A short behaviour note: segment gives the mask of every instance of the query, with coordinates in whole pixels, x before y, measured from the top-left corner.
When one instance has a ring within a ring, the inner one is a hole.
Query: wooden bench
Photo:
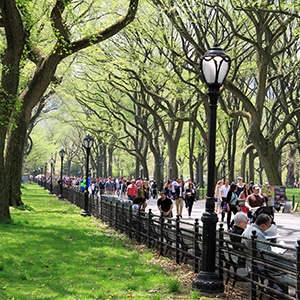
[[[201,248],[202,236],[200,233],[196,234],[192,231],[181,228],[179,231],[179,235],[178,235],[181,252],[181,262],[182,262],[186,263],[189,258],[193,260],[197,257],[201,257]],[[194,250],[194,253],[191,253],[190,250]]]
[[[270,296],[270,300],[275,298],[274,296],[279,297],[276,299],[282,299],[282,295],[289,295],[289,288],[296,289],[297,285],[296,272],[296,261],[293,259],[288,259],[281,255],[272,252],[271,254],[264,251],[258,251],[258,258],[257,256],[259,266],[258,271],[259,276],[261,283],[265,283],[268,287],[273,293],[272,297]]]
[[[231,278],[233,280],[232,287],[233,289],[237,281],[246,281],[250,282],[255,293],[259,292],[259,299],[261,299],[264,294],[269,296],[269,299],[292,299],[291,293],[295,293],[297,287],[296,268],[296,261],[293,256],[287,257],[273,252],[269,252],[257,249],[252,250],[241,243],[235,243],[225,238],[223,242],[222,254],[224,271],[227,273],[226,286]]]

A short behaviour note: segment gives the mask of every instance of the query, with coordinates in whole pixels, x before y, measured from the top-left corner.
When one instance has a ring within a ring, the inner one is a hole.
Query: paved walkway
[[[284,213],[276,212],[274,218],[275,222],[277,226],[279,235],[282,235],[277,240],[277,242],[281,241],[285,242],[286,246],[290,247],[294,247],[294,244],[298,237],[300,237],[300,212],[290,213]],[[194,219],[198,218],[201,225],[201,217],[205,209],[205,200],[199,200],[194,203],[192,214],[192,218],[189,218],[187,211],[184,206],[183,211],[183,216],[182,220],[186,222],[194,223]],[[148,205],[146,211],[151,207],[153,214],[160,214],[156,204],[157,200],[153,199],[150,199],[146,201]],[[174,216],[176,213],[176,208],[174,204],[173,212]],[[226,225],[226,216],[224,222]],[[227,228],[225,224],[225,230]]]

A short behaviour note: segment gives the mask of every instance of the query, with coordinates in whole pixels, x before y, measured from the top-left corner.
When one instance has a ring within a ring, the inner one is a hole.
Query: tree
[[[294,66],[299,64],[295,57],[299,51],[299,7],[286,2],[280,4],[269,1],[261,3],[245,3],[241,1],[224,1],[212,4],[199,1],[192,2],[184,0],[180,4],[162,0],[153,0],[152,2],[162,9],[183,39],[187,41],[186,54],[186,60],[192,67],[191,72],[199,72],[199,59],[214,42],[220,44],[233,59],[232,69],[224,86],[229,93],[224,91],[220,101],[223,110],[232,118],[243,118],[247,124],[247,137],[249,141],[246,145],[252,144],[266,172],[269,182],[276,185],[281,185],[280,168],[280,156],[285,145],[291,141],[289,137],[298,135],[295,129],[300,127],[295,122],[299,114],[299,109],[295,102],[294,93],[281,93],[277,99],[273,99],[275,87],[277,91],[286,91],[290,86],[290,81],[286,76],[290,76],[295,69],[288,62],[293,60]],[[239,108],[233,105],[237,102],[232,100],[232,94],[241,102]],[[281,135],[285,128],[287,134]],[[299,76],[299,69],[294,76]],[[288,69],[282,68],[289,65]]]
[[[78,3],[71,0],[58,0],[51,6],[41,4],[38,11],[35,3],[10,0],[5,0],[0,3],[1,15],[0,25],[4,28],[6,40],[3,45],[3,54],[1,58],[2,68],[0,98],[0,184],[3,189],[0,198],[0,223],[10,218],[9,204],[21,204],[20,194],[21,174],[24,151],[26,143],[26,135],[30,122],[32,110],[36,107],[51,84],[59,83],[60,79],[56,74],[57,67],[66,58],[90,46],[100,43],[116,34],[134,20],[138,5],[138,0],[129,0],[127,11],[124,15],[124,6],[114,3],[114,8],[119,7],[119,15],[123,15],[117,19],[100,13],[103,8],[95,2],[91,1]],[[32,75],[26,76],[25,80],[20,80],[20,69],[23,69],[23,76],[27,70],[25,66],[33,71]]]
[[[146,136],[143,127],[163,132],[158,119],[149,118],[149,111],[154,110],[165,125],[173,123],[185,122],[180,137],[180,144],[186,138],[189,152],[180,145],[181,149],[176,151],[177,163],[182,164],[182,158],[188,158],[191,171],[197,159],[196,153],[199,143],[207,143],[207,121],[210,117],[209,102],[199,75],[199,58],[214,42],[218,42],[232,58],[232,68],[222,92],[219,103],[217,138],[217,168],[223,157],[227,159],[228,174],[232,181],[236,175],[242,175],[248,180],[254,180],[257,171],[262,182],[265,171],[270,183],[281,184],[281,170],[287,166],[290,170],[289,177],[293,176],[289,148],[299,144],[298,100],[299,96],[299,59],[298,28],[297,5],[290,9],[287,2],[279,8],[272,2],[269,7],[236,1],[223,1],[212,4],[198,0],[194,1],[171,1],[153,0],[157,6],[157,11],[149,11],[148,7],[141,9],[138,27],[130,26],[116,39],[111,39],[101,48],[99,56],[94,53],[86,53],[91,57],[95,57],[94,61],[87,63],[89,57],[77,56],[73,73],[88,81],[90,69],[97,69],[97,63],[101,62],[101,72],[91,80],[100,84],[98,94],[88,86],[85,98],[77,94],[77,98],[87,99],[94,97],[95,106],[101,104],[101,125],[96,119],[93,128],[101,127],[105,121],[120,132],[113,132],[119,150],[127,148],[136,158],[137,175],[140,162],[146,157],[141,150],[147,150],[147,143],[138,143],[138,138]],[[167,153],[158,147],[150,148],[151,142],[148,149],[155,158],[158,170],[162,162],[162,153]],[[129,119],[131,128],[136,128],[139,133],[125,134],[119,125]],[[178,100],[183,100],[185,112],[179,109],[174,113]],[[117,116],[118,108],[122,104],[123,115]],[[141,107],[143,98],[151,108]],[[127,108],[132,108],[132,115],[124,113]],[[132,142],[121,146],[128,137]],[[78,65],[80,59],[84,59],[84,64]],[[154,136],[150,134],[149,140],[155,140]],[[283,28],[277,25],[284,21]],[[192,130],[187,134],[186,126]],[[109,109],[114,113],[107,116]],[[111,101],[115,106],[107,106]],[[270,157],[270,162],[262,162]],[[156,144],[162,143],[160,138]],[[278,157],[277,161],[272,157]]]
[[[179,67],[174,71],[176,64],[180,59],[180,42],[179,35],[170,28],[170,33],[164,31],[164,17],[151,12],[149,16],[139,19],[140,25],[138,30],[134,27],[127,28],[126,32],[122,32],[119,39],[110,42],[109,51],[101,54],[101,61],[106,63],[106,68],[99,70],[88,66],[89,74],[83,73],[82,77],[91,82],[87,85],[85,99],[89,99],[93,93],[94,101],[101,98],[101,108],[97,107],[102,122],[107,119],[100,111],[109,112],[109,115],[123,123],[126,131],[126,123],[129,128],[138,128],[140,135],[128,131],[125,136],[118,136],[119,144],[127,137],[131,137],[133,149],[126,144],[124,148],[141,160],[146,171],[146,156],[142,153],[136,139],[145,136],[155,160],[155,178],[160,181],[159,172],[164,154],[162,149],[165,143],[167,147],[169,168],[168,177],[178,177],[177,151],[182,132],[183,125],[197,109],[200,104],[199,98],[192,85],[188,89],[186,83],[194,79],[189,77],[187,71]],[[143,18],[148,19],[147,24],[142,23]],[[93,82],[98,82],[97,87]],[[97,89],[102,95],[97,94]],[[163,137],[158,139],[158,134]],[[90,65],[96,65],[92,61]],[[84,99],[83,104],[88,102]]]

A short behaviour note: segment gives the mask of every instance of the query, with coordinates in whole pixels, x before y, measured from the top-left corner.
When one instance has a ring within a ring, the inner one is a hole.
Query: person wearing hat
[[[249,195],[246,199],[245,205],[249,208],[249,210],[253,208],[260,207],[264,205],[264,198],[260,193],[260,189],[259,185],[254,185],[253,188],[253,193]]]
[[[239,197],[241,193],[244,189],[245,183],[243,181],[243,177],[239,176],[237,179],[237,184],[236,184],[237,186],[236,195]]]
[[[159,210],[162,214],[165,217],[169,217],[170,219],[173,215],[172,216],[173,203],[171,199],[167,197],[166,192],[164,190],[160,192],[160,197],[157,201],[157,205]]]

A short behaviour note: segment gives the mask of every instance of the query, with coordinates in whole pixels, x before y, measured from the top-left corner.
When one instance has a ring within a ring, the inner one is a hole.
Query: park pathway
[[[300,212],[282,213],[276,211],[274,219],[276,224],[278,228],[278,233],[282,236],[278,238],[277,241],[284,241],[287,247],[293,247],[295,242],[300,236]],[[187,211],[184,206],[183,211],[183,216],[182,220],[186,222],[194,223],[195,219],[198,218],[201,225],[201,217],[205,209],[205,200],[199,200],[194,203],[192,214],[192,218],[189,218]],[[148,205],[146,211],[150,208],[154,214],[160,214],[156,204],[157,200],[153,199],[150,199],[146,201]],[[173,214],[175,217],[176,213],[176,208],[174,203]],[[226,216],[225,219],[224,225],[226,222]],[[225,225],[225,229],[227,228]]]

